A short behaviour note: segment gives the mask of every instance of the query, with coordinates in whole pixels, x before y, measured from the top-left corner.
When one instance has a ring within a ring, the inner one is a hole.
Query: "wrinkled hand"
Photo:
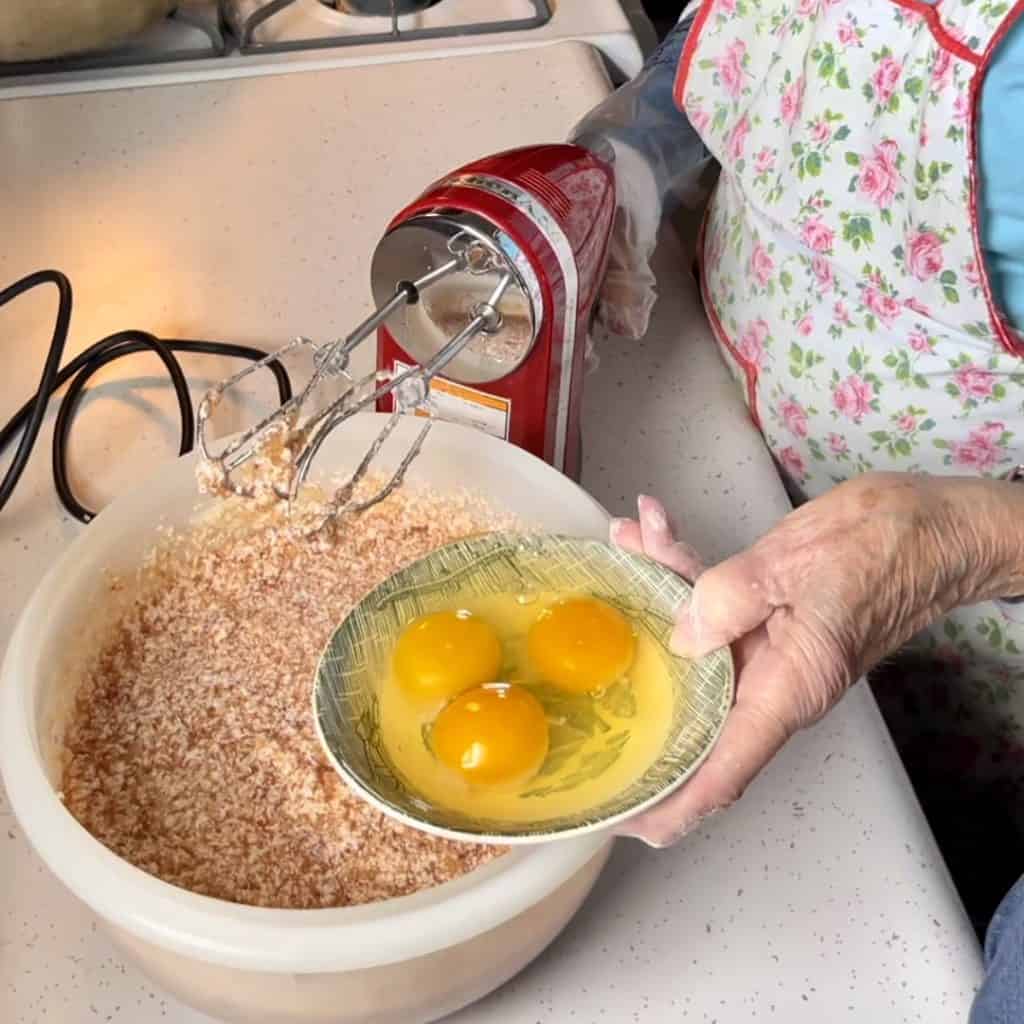
[[[612,542],[656,559],[695,583],[692,598],[680,611],[671,646],[680,654],[695,658],[732,643],[737,670],[737,697],[716,747],[691,780],[657,807],[631,820],[619,830],[660,847],[673,843],[709,814],[733,803],[794,732],[819,720],[868,669],[946,611],[959,605],[1024,589],[1020,566],[1022,499],[1009,483],[893,474],[866,474],[801,507],[744,552],[705,572],[695,551],[674,539],[662,506],[652,498],[639,499],[639,521],[619,520],[612,524]]]

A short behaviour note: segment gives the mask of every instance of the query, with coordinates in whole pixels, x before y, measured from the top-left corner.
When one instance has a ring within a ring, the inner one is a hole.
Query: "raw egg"
[[[471,689],[452,700],[438,715],[431,730],[431,747],[441,762],[471,782],[487,785],[508,784],[527,780],[539,770],[547,755],[549,742],[547,719],[542,705],[526,688],[506,683],[492,683]]]
[[[528,655],[534,669],[544,678],[565,690],[575,693],[584,693],[603,689],[618,680],[629,670],[634,658],[636,642],[630,622],[615,609],[600,600],[586,597],[565,600],[545,611],[530,630],[528,637]]]
[[[427,615],[413,621],[400,636],[393,653],[393,668],[397,680],[412,695],[427,698],[451,698],[467,689],[499,678],[502,661],[502,647],[496,632],[487,622],[467,612],[446,611]]]
[[[471,587],[444,595],[446,604],[429,609],[437,614],[436,631],[455,615],[497,634],[503,651],[500,668],[458,691],[425,698],[396,672],[399,661],[392,649],[392,667],[380,683],[380,728],[384,748],[396,771],[421,800],[475,819],[528,823],[570,815],[603,804],[641,778],[663,750],[675,707],[675,686],[666,655],[653,635],[615,607],[577,591],[540,590],[482,593]],[[471,676],[461,672],[458,682],[447,676],[437,684],[437,692]],[[411,629],[402,646],[407,650],[416,631]],[[456,644],[460,658],[469,645]]]

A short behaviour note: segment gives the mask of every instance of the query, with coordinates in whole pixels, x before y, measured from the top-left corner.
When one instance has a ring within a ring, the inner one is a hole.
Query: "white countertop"
[[[69,356],[106,332],[129,327],[271,344],[299,331],[324,339],[336,334],[368,310],[367,258],[387,216],[433,177],[482,152],[561,136],[607,87],[587,48],[571,45],[530,53],[416,65],[415,88],[389,67],[129,92],[0,102],[0,220],[5,227],[0,284],[52,264],[70,273],[77,297]],[[587,904],[560,939],[518,979],[454,1020],[498,1024],[688,1020],[703,1022],[963,1021],[982,967],[975,939],[869,693],[861,686],[821,726],[795,739],[738,805],[671,850],[655,853],[623,841]],[[680,252],[670,237],[658,257],[661,298],[650,337],[642,344],[603,349],[600,369],[587,381],[585,484],[612,512],[625,513],[640,490],[662,496],[691,541],[714,559],[744,546],[787,510],[785,495],[704,328]],[[0,794],[0,1019],[7,1023],[199,1024],[207,1019],[166,999],[114,953],[88,913],[62,890],[28,849]],[[73,444],[74,472],[85,498],[97,505],[172,453],[177,431],[162,384],[148,379],[134,401],[115,383],[88,398]],[[0,644],[55,552],[82,528],[62,515],[49,479],[48,431],[0,524]],[[0,311],[0,411],[9,412],[35,387],[49,331],[54,298],[41,293]],[[133,365],[110,368],[106,381],[149,376],[153,365],[141,356]],[[453,104],[450,91],[468,69],[477,85]],[[390,114],[401,118],[401,133],[385,122]]]

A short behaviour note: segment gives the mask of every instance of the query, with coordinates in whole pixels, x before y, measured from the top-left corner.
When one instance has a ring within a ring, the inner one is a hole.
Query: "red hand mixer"
[[[370,451],[329,503],[328,517],[361,511],[391,493],[422,446],[434,416],[470,424],[528,450],[575,479],[579,476],[581,388],[587,331],[603,277],[615,210],[613,167],[580,146],[557,144],[516,149],[475,161],[437,181],[393,219],[373,255],[371,281],[377,310],[345,338],[319,347],[304,337],[214,388],[199,406],[200,451],[229,491],[250,496],[254,488],[235,471],[265,446],[268,435],[285,436],[290,455],[287,481],[276,485],[277,496],[290,501],[306,478],[311,463],[325,437],[353,414],[374,409],[391,414]],[[207,437],[210,413],[225,390],[275,357],[299,346],[312,347],[316,369],[303,392],[214,454]],[[392,475],[368,495],[356,490],[403,413],[424,417],[424,426]],[[378,336],[376,370],[360,379],[349,375],[350,353],[376,331]],[[323,381],[341,378],[341,396],[310,412],[309,398]]]

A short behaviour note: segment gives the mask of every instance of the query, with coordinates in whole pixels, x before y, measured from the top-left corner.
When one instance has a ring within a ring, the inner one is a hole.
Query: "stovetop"
[[[136,37],[108,49],[50,60],[0,64],[0,78],[202,59],[385,44],[523,32],[549,24],[554,13],[548,0],[395,0],[183,0],[172,14]]]
[[[179,0],[175,12],[146,31],[109,49],[44,61],[0,64],[0,100],[5,99],[281,74],[384,63],[398,63],[541,47],[567,41],[587,42],[600,55],[614,84],[635,75],[656,40],[639,0],[395,0],[396,13],[367,13],[391,8],[391,0]]]

